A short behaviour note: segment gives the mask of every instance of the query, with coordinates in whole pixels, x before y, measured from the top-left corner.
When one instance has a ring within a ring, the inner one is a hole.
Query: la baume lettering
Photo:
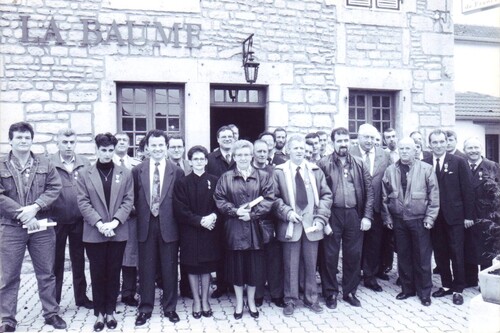
[[[162,43],[166,46],[172,45],[173,48],[181,48],[183,43],[185,48],[201,48],[201,43],[199,39],[201,30],[201,24],[196,24],[186,23],[183,25],[179,23],[175,23],[170,27],[165,27],[159,22],[153,22],[145,21],[140,24],[127,20],[125,24],[119,24],[114,20],[110,25],[104,25],[95,19],[80,19],[82,26],[82,39],[79,45],[84,46],[108,45],[114,43],[120,46],[130,45],[133,46],[143,46],[149,43],[153,43],[156,46]],[[52,41],[57,45],[65,45],[67,44],[59,27],[53,17],[50,19],[43,37],[31,37],[29,29],[29,14],[20,16],[22,32],[21,42],[41,45],[45,45]],[[141,37],[134,40],[134,32],[141,29]],[[185,34],[180,34],[180,30],[184,30]],[[186,40],[181,41],[181,35]],[[122,26],[126,29],[119,30]],[[124,37],[124,30],[126,34]]]

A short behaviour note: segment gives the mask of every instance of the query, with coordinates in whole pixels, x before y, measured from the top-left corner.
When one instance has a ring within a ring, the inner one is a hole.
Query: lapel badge
[[[481,171],[478,172],[479,180],[482,181],[483,179],[483,172]]]
[[[211,189],[211,184],[210,180],[207,180],[208,189]]]
[[[73,176],[75,180],[78,180],[78,171],[75,170],[73,173]]]
[[[448,163],[445,163],[444,166],[444,172],[447,173],[448,173]]]
[[[118,175],[115,175],[115,182],[118,183],[120,182],[120,178],[121,178],[120,174],[116,174]]]

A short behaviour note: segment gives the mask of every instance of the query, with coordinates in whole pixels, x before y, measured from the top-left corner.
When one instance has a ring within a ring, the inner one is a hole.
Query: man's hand
[[[112,230],[116,228],[121,223],[116,219],[114,219],[110,222],[106,223],[109,230]]]
[[[387,223],[385,223],[385,225],[388,229],[392,230],[393,228],[393,223],[391,222]]]
[[[464,221],[464,225],[466,229],[469,228],[474,225],[474,221],[473,220],[465,219]]]
[[[371,220],[367,218],[362,218],[361,223],[361,225],[360,230],[365,231],[369,230],[371,227]]]
[[[424,227],[427,229],[431,229],[432,227],[432,225],[430,223],[426,222],[424,222]]]
[[[289,222],[296,223],[301,223],[302,221],[302,216],[301,216],[294,211],[290,211],[288,214],[287,218]]]
[[[38,230],[40,229],[40,225],[37,219],[33,217],[28,221],[25,223],[24,223],[29,231],[33,231]]]
[[[34,218],[40,209],[39,205],[35,203],[35,204],[30,205],[28,206],[22,207],[16,210],[16,211],[20,213],[16,216],[23,224],[25,224],[29,221]]]

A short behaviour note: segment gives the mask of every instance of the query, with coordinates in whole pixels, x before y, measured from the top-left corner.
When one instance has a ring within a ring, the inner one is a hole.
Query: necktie
[[[436,174],[440,174],[441,169],[440,166],[440,162],[439,164],[440,159],[438,158],[436,158],[436,168],[435,170]]]
[[[124,160],[122,157],[120,160],[120,166],[124,167],[125,165]]]
[[[231,162],[231,155],[229,154],[228,153],[225,157],[228,164],[232,163]]]
[[[155,168],[153,178],[152,198],[151,205],[151,212],[154,217],[158,216],[159,214],[160,192],[160,180],[159,169],[158,167],[160,163],[156,161],[155,165]]]
[[[471,171],[474,171],[476,167],[476,165],[477,164],[473,163],[469,166],[471,167]]]
[[[300,165],[296,170],[295,180],[296,190],[296,206],[303,210],[307,207],[308,203],[306,188],[302,177],[299,171],[300,171]]]
[[[370,156],[370,152],[368,152],[370,151],[366,152],[365,157],[365,161],[368,167],[368,170],[371,176],[371,165]]]

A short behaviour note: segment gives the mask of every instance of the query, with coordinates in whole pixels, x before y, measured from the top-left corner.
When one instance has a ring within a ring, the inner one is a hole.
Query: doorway
[[[224,125],[235,124],[239,130],[239,138],[253,142],[257,139],[259,134],[266,130],[266,99],[265,95],[266,87],[250,86],[246,86],[211,86],[210,128],[210,140],[211,150],[218,147],[216,135],[219,128]]]

